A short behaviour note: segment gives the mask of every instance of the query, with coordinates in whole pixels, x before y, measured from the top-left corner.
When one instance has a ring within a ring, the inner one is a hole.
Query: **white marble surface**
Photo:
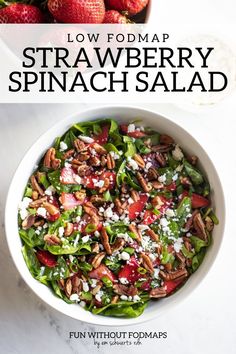
[[[0,204],[1,221],[0,270],[0,354],[31,354],[52,353],[63,354],[95,352],[106,353],[110,352],[115,353],[142,353],[146,350],[150,353],[205,354],[236,354],[236,312],[235,299],[236,285],[234,272],[235,266],[235,241],[236,237],[235,214],[235,169],[236,163],[235,144],[236,124],[235,120],[236,100],[235,94],[226,103],[204,111],[199,110],[196,114],[185,112],[171,105],[149,106],[160,112],[171,115],[172,119],[181,124],[196,136],[201,144],[207,149],[223,179],[228,208],[227,212],[228,220],[223,244],[219,255],[213,267],[203,282],[187,300],[170,313],[150,322],[134,327],[109,329],[126,331],[168,331],[168,338],[164,340],[146,340],[138,347],[131,346],[121,347],[105,347],[98,350],[91,340],[69,340],[69,331],[103,331],[109,328],[91,326],[71,319],[57,312],[45,304],[41,302],[23,282],[13,264],[6,244],[4,232],[4,205],[7,191],[11,178],[18,163],[25,152],[38,136],[60,119],[80,109],[82,106],[70,105],[0,105],[0,159],[1,163]]]

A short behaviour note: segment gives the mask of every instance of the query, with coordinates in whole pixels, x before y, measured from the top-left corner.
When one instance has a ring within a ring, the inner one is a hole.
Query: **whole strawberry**
[[[0,23],[20,23],[24,24],[35,23],[41,23],[43,20],[43,16],[39,8],[36,7],[31,5],[28,5],[20,3],[15,3],[11,5],[9,5],[1,9],[0,10]]]
[[[114,10],[108,10],[110,11],[106,11],[105,16],[103,22],[105,24],[126,24],[128,23],[128,19],[124,16],[119,13],[118,11]]]
[[[120,11],[127,11],[130,16],[134,15],[140,12],[148,5],[149,1],[150,0],[106,0],[106,3],[109,8],[112,9]]]
[[[104,0],[48,0],[48,8],[51,13],[56,20],[60,22],[67,23],[92,23],[96,24],[98,23],[102,23],[104,18],[105,13],[105,9]]]

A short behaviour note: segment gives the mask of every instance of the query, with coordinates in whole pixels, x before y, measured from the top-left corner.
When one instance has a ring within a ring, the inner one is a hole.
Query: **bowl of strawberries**
[[[144,23],[148,22],[151,8],[151,0],[138,0],[136,1],[122,0],[55,0],[41,1],[43,0],[35,0],[31,1],[25,0],[24,2],[20,1],[9,2],[1,1],[0,10],[0,23],[16,23],[20,24],[39,23],[68,23],[91,24],[116,24],[139,23]]]

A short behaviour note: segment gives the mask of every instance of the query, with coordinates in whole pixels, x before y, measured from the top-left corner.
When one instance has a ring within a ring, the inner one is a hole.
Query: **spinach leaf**
[[[50,283],[53,290],[56,295],[64,300],[66,303],[70,304],[74,303],[68,299],[61,290],[57,282],[58,281],[52,280]]]
[[[40,264],[35,254],[34,249],[26,245],[25,244],[22,248],[22,253],[27,266],[30,272],[33,276],[33,277],[37,277],[37,276],[40,272],[40,268],[41,268]]]
[[[196,271],[202,262],[204,258],[206,252],[206,248],[202,248],[200,252],[193,257],[192,262],[192,267],[193,271]]]
[[[194,184],[199,185],[203,183],[204,181],[202,174],[195,168],[189,163],[185,160],[184,163],[184,167],[186,172]]]
[[[140,316],[143,312],[146,307],[148,302],[142,302],[144,301],[136,302],[129,302],[123,301],[125,302],[119,302],[115,304],[110,304],[104,307],[100,308],[94,308],[92,309],[92,313],[101,315],[106,316],[111,316],[123,318],[134,318]]]
[[[31,228],[27,230],[20,229],[22,230],[19,230],[19,234],[22,239],[28,246],[34,248],[32,247],[43,245],[44,243],[43,234],[46,232],[41,231],[39,235],[34,232],[36,231],[32,228]]]
[[[208,242],[205,241],[195,236],[191,236],[190,239],[193,246],[197,254],[203,247],[207,247],[208,246]]]
[[[191,212],[191,199],[188,197],[184,197],[178,207],[176,211],[176,214],[179,219],[179,225],[181,229],[184,225],[185,224],[187,215]]]

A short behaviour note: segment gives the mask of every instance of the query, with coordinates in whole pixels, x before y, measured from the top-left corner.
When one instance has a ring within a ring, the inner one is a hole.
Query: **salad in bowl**
[[[105,119],[83,121],[73,125],[47,149],[27,183],[18,212],[19,235],[23,243],[22,253],[26,264],[32,276],[49,288],[58,297],[69,304],[77,304],[93,314],[124,318],[133,318],[141,315],[149,302],[160,300],[171,296],[184,286],[200,266],[211,242],[213,228],[218,221],[211,203],[211,188],[195,154],[188,154],[168,133],[161,133],[139,121],[119,122],[115,119]]]

